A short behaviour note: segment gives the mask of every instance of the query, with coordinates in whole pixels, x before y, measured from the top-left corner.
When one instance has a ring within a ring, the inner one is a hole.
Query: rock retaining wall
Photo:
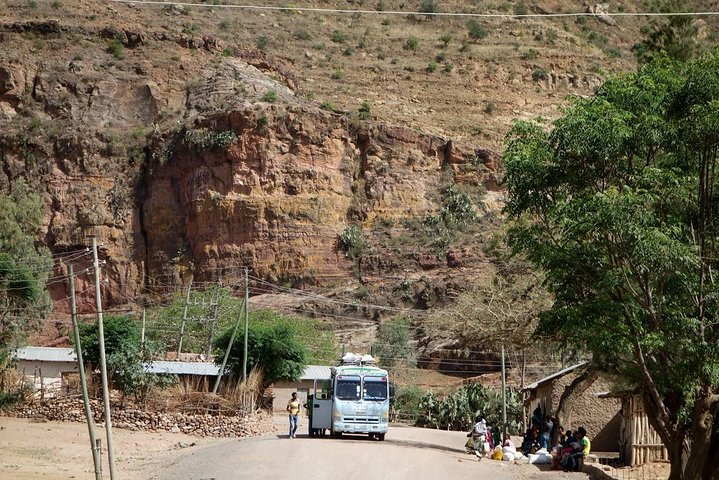
[[[115,405],[112,409],[112,422],[115,427],[136,431],[167,432],[184,433],[204,437],[228,437],[232,438],[256,436],[277,432],[277,428],[273,423],[271,415],[264,413],[241,416],[225,416],[188,414],[173,412],[153,412],[132,408],[125,408]],[[20,406],[14,409],[0,414],[22,418],[43,418],[50,420],[77,422],[85,422],[84,406],[81,399],[66,399],[53,399]],[[103,413],[102,402],[98,400],[90,400],[94,419],[98,423],[103,423]]]

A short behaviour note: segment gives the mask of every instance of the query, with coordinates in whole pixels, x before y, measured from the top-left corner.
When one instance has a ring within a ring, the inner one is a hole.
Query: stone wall
[[[153,412],[132,408],[124,408],[114,404],[112,408],[112,422],[114,427],[137,431],[161,432],[165,431],[177,433],[181,432],[202,437],[228,437],[232,438],[258,436],[274,433],[278,431],[272,420],[271,415],[265,413],[230,416],[187,414],[176,412]],[[43,418],[50,420],[76,422],[85,422],[84,405],[80,398],[58,398],[20,406],[7,412],[0,412],[0,415],[14,416],[20,418]],[[103,413],[102,402],[98,400],[91,400],[91,408],[95,422],[103,424]]]

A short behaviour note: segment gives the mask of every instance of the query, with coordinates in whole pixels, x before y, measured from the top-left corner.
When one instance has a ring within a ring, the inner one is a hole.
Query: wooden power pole
[[[104,333],[102,307],[100,285],[100,266],[98,257],[97,242],[96,236],[92,240],[94,269],[95,273],[95,287],[96,305],[98,329],[98,335],[100,354],[100,365],[103,395],[105,428],[106,431],[110,479],[115,480],[114,469],[114,457],[112,437],[112,427],[110,403],[106,357],[104,338]]]
[[[68,272],[70,291],[70,296],[71,316],[75,343],[75,347],[82,390],[83,400],[93,459],[95,475],[96,480],[102,480],[102,467],[101,460],[100,443],[95,434],[93,417],[91,411],[87,383],[83,358],[82,353],[76,309],[75,288],[75,280],[74,278],[73,265],[68,265]]]

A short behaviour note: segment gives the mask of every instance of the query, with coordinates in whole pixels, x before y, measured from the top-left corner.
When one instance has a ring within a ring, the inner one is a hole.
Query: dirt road
[[[384,442],[372,441],[360,436],[339,439],[321,438],[308,438],[304,429],[296,439],[288,439],[286,434],[245,439],[200,439],[182,434],[137,432],[116,429],[114,433],[117,479],[122,480],[195,480],[330,479],[334,480],[437,479],[490,478],[494,480],[584,480],[587,475],[542,471],[534,466],[526,464],[517,465],[485,459],[480,462],[463,452],[464,433],[403,427],[392,427]],[[94,479],[85,425],[78,423],[46,422],[37,423],[28,420],[0,417],[0,479],[27,480]],[[283,427],[287,417],[279,416],[275,420]],[[106,464],[104,479],[109,477]],[[102,438],[105,445],[104,432],[98,431]]]
[[[63,480],[67,479],[94,480],[94,471],[86,424],[80,423],[45,421],[0,417],[0,480]],[[117,477],[122,480],[135,479],[144,480],[156,477],[163,467],[185,450],[218,442],[212,439],[201,439],[178,433],[168,433],[132,432],[127,430],[113,429],[115,459]],[[97,429],[97,436],[102,439],[105,478],[109,479],[105,433],[103,429]],[[197,446],[189,447],[195,441]]]
[[[181,452],[179,457],[160,474],[160,480],[189,479],[203,480],[246,479],[258,480],[265,479],[361,480],[404,479],[419,480],[445,478],[458,479],[490,478],[494,480],[526,479],[557,480],[586,479],[587,475],[542,471],[534,466],[526,464],[518,465],[486,459],[479,461],[463,452],[463,445],[466,438],[462,432],[450,432],[404,427],[391,428],[384,442],[370,440],[363,436],[346,436],[341,439],[321,438],[310,438],[304,433],[291,440],[285,435],[229,441]]]

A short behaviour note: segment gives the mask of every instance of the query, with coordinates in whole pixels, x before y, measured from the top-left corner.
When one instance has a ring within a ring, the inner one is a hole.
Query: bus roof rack
[[[367,354],[363,355],[359,354],[355,354],[351,352],[347,352],[342,358],[341,361],[342,365],[376,365],[376,360],[372,356]]]

